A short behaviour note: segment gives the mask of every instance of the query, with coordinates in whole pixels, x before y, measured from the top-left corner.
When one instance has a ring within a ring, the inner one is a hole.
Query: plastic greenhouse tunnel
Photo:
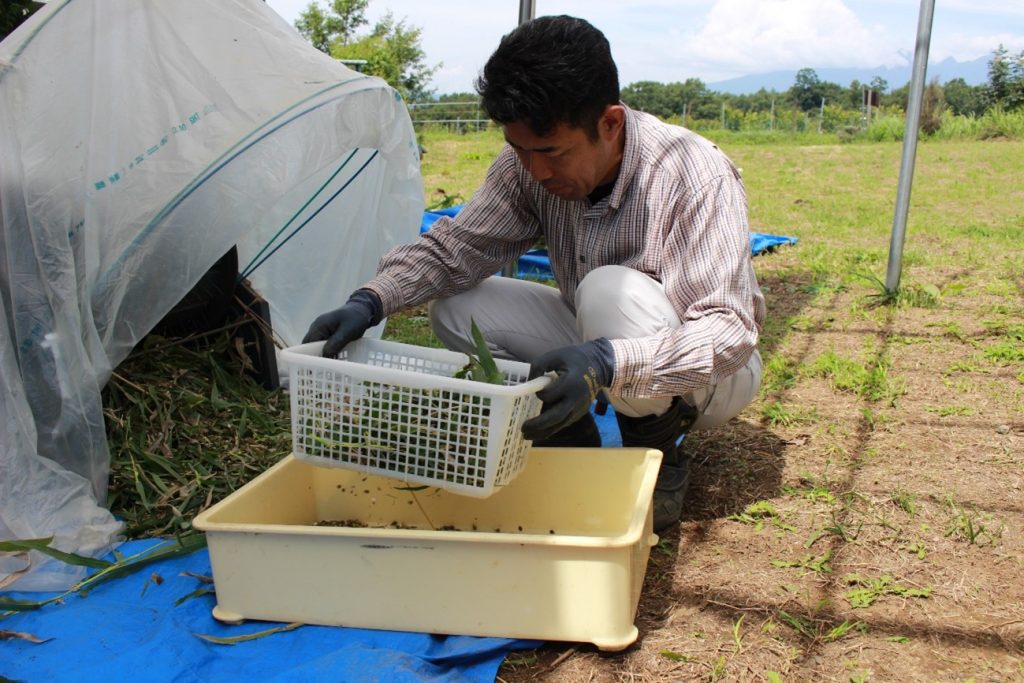
[[[0,433],[0,540],[54,537],[53,548],[97,557],[119,543],[120,524],[103,505],[110,466],[100,393],[112,371],[223,255],[236,249],[239,272],[269,305],[274,336],[289,345],[298,343],[310,320],[371,275],[381,253],[417,235],[423,208],[418,149],[404,102],[381,80],[356,73],[310,46],[264,3],[239,0],[117,3],[94,0],[57,0],[47,3],[0,44]],[[16,590],[57,590],[72,584],[82,572],[33,552],[27,557],[0,559],[0,578]]]

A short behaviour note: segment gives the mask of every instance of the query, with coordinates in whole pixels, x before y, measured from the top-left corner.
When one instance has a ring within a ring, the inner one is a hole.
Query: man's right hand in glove
[[[371,327],[379,323],[382,318],[382,305],[377,295],[368,289],[359,289],[354,292],[346,303],[341,308],[322,314],[315,319],[303,339],[303,343],[323,340],[327,340],[321,353],[325,357],[336,357],[347,344],[361,337]]]

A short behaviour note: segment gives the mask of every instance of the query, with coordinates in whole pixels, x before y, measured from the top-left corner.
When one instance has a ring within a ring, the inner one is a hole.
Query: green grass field
[[[872,276],[884,282],[890,246],[902,148],[901,143],[838,144],[833,136],[824,136],[830,144],[752,144],[738,141],[727,131],[718,132],[726,140],[720,143],[713,132],[708,134],[742,170],[749,197],[751,230],[800,238],[799,258],[786,265],[817,289],[870,285]],[[901,285],[910,292],[942,285],[940,274],[946,265],[977,273],[970,279],[961,278],[947,286],[956,291],[984,289],[1011,275],[1024,238],[1024,184],[1019,181],[1024,168],[1024,141],[929,141],[919,143],[904,247]],[[493,130],[463,135],[428,130],[421,136],[427,151],[423,161],[424,189],[428,207],[447,197],[464,203],[481,183],[488,165],[504,142],[499,131]],[[391,321],[388,336],[432,345],[422,311],[408,318],[399,317]],[[804,143],[810,138],[806,133],[792,140]]]

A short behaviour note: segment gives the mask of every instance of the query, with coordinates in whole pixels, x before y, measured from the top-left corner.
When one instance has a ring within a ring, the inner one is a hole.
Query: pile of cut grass
[[[103,392],[105,422],[111,457],[111,473],[108,504],[112,512],[125,522],[128,537],[137,538],[190,532],[193,517],[273,465],[291,450],[288,396],[281,390],[267,391],[245,374],[247,359],[240,352],[230,331],[188,341],[149,337],[116,370]]]

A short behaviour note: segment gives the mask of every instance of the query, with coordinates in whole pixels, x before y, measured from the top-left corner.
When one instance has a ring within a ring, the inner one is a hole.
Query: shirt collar
[[[620,208],[623,197],[633,181],[639,167],[641,142],[640,137],[640,128],[636,113],[628,107],[623,105],[625,109],[624,144],[623,155],[618,176],[613,190],[609,198],[609,206],[616,210]]]

